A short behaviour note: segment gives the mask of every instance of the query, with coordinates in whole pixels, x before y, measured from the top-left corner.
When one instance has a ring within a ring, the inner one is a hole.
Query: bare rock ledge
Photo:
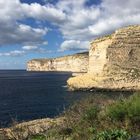
[[[9,128],[6,128],[0,129],[0,140],[24,140],[28,138],[29,136],[39,134],[45,132],[46,132],[50,129],[56,127],[62,127],[64,124],[65,118],[63,117],[58,117],[60,118],[49,119],[51,118],[40,119],[27,122],[24,122],[16,125]]]

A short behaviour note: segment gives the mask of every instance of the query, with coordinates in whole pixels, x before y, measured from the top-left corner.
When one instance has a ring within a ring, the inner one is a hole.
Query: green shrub
[[[37,134],[32,136],[28,139],[31,140],[46,140],[46,136],[45,136],[42,134]]]
[[[59,132],[60,135],[70,135],[72,133],[72,129],[70,128],[61,128]]]
[[[127,131],[123,130],[117,130],[119,129],[115,130],[107,130],[97,133],[98,134],[94,137],[96,138],[91,139],[94,140],[127,140],[131,137],[130,136]]]
[[[128,103],[128,109],[127,107],[128,113],[128,117],[131,121],[136,122],[140,122],[140,94],[135,94],[134,96],[130,97],[130,100],[129,98],[127,105]]]
[[[99,112],[99,107],[98,106],[94,106],[86,110],[85,115],[84,113],[83,119],[89,122],[93,122],[96,118],[97,120],[97,116]]]
[[[123,120],[127,119],[134,122],[140,122],[140,94],[135,94],[128,99],[119,101],[112,105],[107,107],[107,114],[111,119],[119,121],[125,121]]]
[[[110,106],[108,106],[107,111],[109,112],[107,112],[109,117],[114,120],[121,121],[125,119],[127,115],[127,106],[125,102],[126,101],[121,100],[123,101],[116,102],[118,103],[113,104]]]

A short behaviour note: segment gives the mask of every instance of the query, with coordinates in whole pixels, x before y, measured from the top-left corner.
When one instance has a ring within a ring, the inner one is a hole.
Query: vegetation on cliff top
[[[87,99],[85,99],[74,105],[67,111],[66,110],[65,115],[67,119],[65,123],[65,127],[62,129],[63,128],[58,128],[51,130],[47,133],[47,137],[51,140],[52,136],[55,137],[56,135],[56,139],[62,139],[62,138],[70,140],[127,140],[131,137],[140,134],[140,95],[139,93],[135,93],[135,94],[131,96],[127,99],[123,97],[122,97],[116,101],[105,96],[104,97],[98,96],[96,98],[92,98],[92,96]]]

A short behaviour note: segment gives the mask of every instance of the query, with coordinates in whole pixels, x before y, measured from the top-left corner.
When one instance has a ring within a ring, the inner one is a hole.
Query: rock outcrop
[[[140,25],[136,25],[134,26],[130,26],[126,27],[116,30],[116,32],[111,35],[103,37],[104,38],[97,39],[92,42],[91,45],[89,52],[89,68],[87,74],[80,75],[76,77],[72,78],[71,78],[67,81],[69,88],[73,90],[86,89],[98,88],[102,89],[131,90],[140,90]]]
[[[36,59],[30,60],[27,64],[27,70],[30,71],[58,71],[75,72],[87,72],[88,66],[88,61],[89,63],[88,57],[89,59],[88,52],[83,52],[85,53],[80,53],[72,55],[61,57],[50,59]]]
[[[29,136],[39,134],[45,132],[46,132],[50,129],[57,127],[59,127],[59,128],[64,126],[65,118],[66,117],[58,117],[60,118],[49,119],[51,118],[40,119],[27,122],[24,122],[16,125],[9,128],[6,128],[0,129],[0,140],[23,140],[28,139]]]

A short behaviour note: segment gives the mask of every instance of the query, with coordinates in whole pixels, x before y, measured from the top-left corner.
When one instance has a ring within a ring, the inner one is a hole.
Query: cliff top
[[[50,60],[59,59],[64,59],[70,57],[80,57],[81,55],[81,57],[85,56],[89,56],[88,55],[89,52],[80,52],[82,53],[78,53],[70,55],[63,56],[54,58],[47,58],[33,59],[28,62],[33,61],[42,61],[42,62]]]
[[[113,38],[115,34],[119,34],[121,36],[126,35],[126,36],[131,34],[131,35],[136,32],[140,34],[140,25],[132,25],[128,26],[120,28],[111,34],[104,36],[99,37],[92,41],[91,44],[100,42],[108,39],[112,39]]]
[[[97,38],[90,43],[91,44],[100,42],[108,39],[112,39],[113,34],[111,34]]]

